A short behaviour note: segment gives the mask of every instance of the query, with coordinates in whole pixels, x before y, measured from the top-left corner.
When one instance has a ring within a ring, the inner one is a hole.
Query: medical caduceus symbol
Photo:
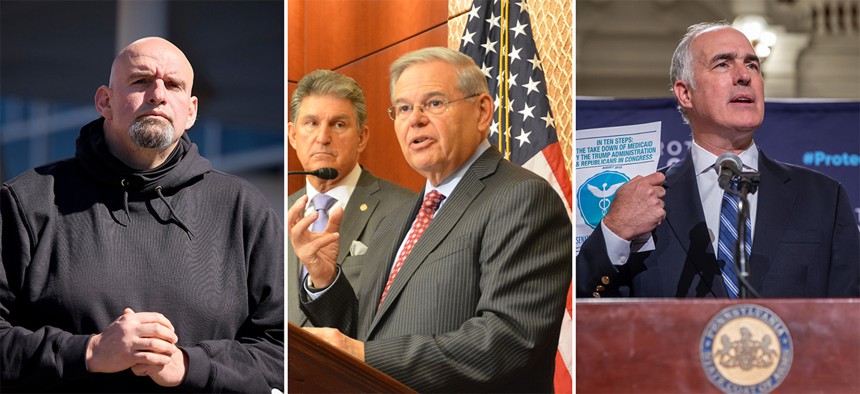
[[[606,215],[611,203],[610,199],[616,192],[625,182],[610,185],[609,187],[607,183],[602,183],[602,190],[597,187],[593,185],[587,185],[588,189],[595,197],[600,198],[598,205],[602,212],[602,215]]]

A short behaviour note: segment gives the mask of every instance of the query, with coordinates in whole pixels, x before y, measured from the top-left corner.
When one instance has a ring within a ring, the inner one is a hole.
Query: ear
[[[673,88],[674,93],[678,101],[680,106],[689,111],[692,107],[691,96],[692,92],[692,88],[684,81],[679,80],[674,83]]]
[[[110,100],[110,90],[107,86],[101,85],[97,90],[94,97],[94,101],[95,107],[98,113],[103,117],[108,120],[112,120],[112,108]]]
[[[494,112],[494,105],[493,100],[488,93],[482,93],[478,98],[478,103],[480,107],[478,117],[478,129],[484,131],[488,132],[493,120]]]
[[[191,128],[195,124],[197,116],[198,104],[198,98],[195,96],[191,96],[188,111],[188,116],[186,120],[186,125],[185,129],[187,130]]]
[[[293,122],[289,122],[288,125],[288,138],[290,146],[292,146],[293,149],[297,150],[296,143],[296,132],[297,132],[295,124]]]
[[[357,152],[360,153],[365,149],[370,137],[369,130],[369,125],[365,125],[358,133],[359,141],[358,140]]]

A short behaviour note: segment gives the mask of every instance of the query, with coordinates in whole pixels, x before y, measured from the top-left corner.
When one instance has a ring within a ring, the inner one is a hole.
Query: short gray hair
[[[390,67],[390,95],[393,102],[394,98],[394,90],[396,82],[404,71],[409,67],[415,64],[436,61],[441,61],[453,65],[458,69],[457,88],[467,96],[489,92],[487,85],[486,77],[470,57],[462,53],[443,47],[428,47],[405,54],[395,61]]]
[[[301,105],[304,98],[310,96],[332,96],[343,99],[349,100],[354,108],[359,131],[363,128],[367,119],[367,108],[365,96],[363,91],[359,84],[353,79],[344,75],[328,70],[317,70],[304,76],[299,82],[297,87],[292,96],[289,109],[290,113],[290,121],[295,122]]]
[[[688,84],[692,89],[696,89],[695,85],[693,71],[693,59],[690,50],[691,42],[700,35],[707,32],[724,28],[730,28],[731,26],[726,20],[715,22],[706,22],[695,24],[689,27],[685,35],[680,41],[673,54],[670,69],[670,80],[669,84],[670,91],[674,92],[674,85],[676,81],[682,81]],[[689,124],[686,111],[679,103],[677,107],[683,119],[684,123]]]

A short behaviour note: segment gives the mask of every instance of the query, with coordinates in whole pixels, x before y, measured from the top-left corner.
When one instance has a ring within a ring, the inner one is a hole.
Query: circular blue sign
[[[625,174],[614,171],[605,171],[594,175],[583,183],[578,190],[577,195],[577,205],[582,218],[587,225],[594,229],[607,213],[616,193],[618,188],[630,180]]]

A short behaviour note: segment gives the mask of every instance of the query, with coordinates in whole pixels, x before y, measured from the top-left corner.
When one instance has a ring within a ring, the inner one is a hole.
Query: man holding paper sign
[[[817,172],[771,160],[755,144],[752,137],[764,118],[764,91],[760,63],[747,37],[725,23],[701,23],[690,27],[673,54],[670,75],[679,110],[692,129],[693,143],[689,154],[678,163],[647,176],[634,178],[617,190],[614,201],[600,224],[582,245],[577,260],[577,297],[633,296],[638,297],[737,297],[739,286],[736,265],[733,261],[734,240],[738,239],[737,204],[718,184],[720,165],[715,165],[719,156],[728,153],[736,155],[742,163],[736,172],[756,172],[760,177],[758,192],[748,194],[750,216],[745,228],[749,236],[744,243],[748,256],[752,293],[765,297],[860,297],[860,237],[845,190],[839,183]]]

